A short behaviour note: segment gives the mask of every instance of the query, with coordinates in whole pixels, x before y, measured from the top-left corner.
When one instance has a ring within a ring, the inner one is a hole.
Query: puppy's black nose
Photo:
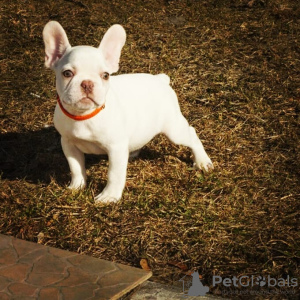
[[[81,86],[84,92],[88,93],[92,93],[93,91],[94,85],[92,81],[88,80],[84,80],[83,82],[82,80]]]

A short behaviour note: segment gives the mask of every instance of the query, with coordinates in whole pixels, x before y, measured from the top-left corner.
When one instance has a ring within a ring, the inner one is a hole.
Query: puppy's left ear
[[[110,73],[113,73],[118,71],[119,67],[119,63],[121,52],[126,40],[126,33],[124,29],[121,25],[116,24],[112,26],[111,26],[105,34],[99,46],[99,48],[103,55],[104,55],[105,61],[109,70],[106,70]]]

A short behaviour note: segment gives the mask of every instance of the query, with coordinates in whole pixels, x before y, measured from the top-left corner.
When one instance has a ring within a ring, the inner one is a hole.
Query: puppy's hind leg
[[[167,136],[169,140],[176,144],[185,146],[189,147],[192,151],[194,158],[194,167],[206,171],[213,169],[213,164],[203,147],[202,143],[198,137],[194,128],[188,124],[187,120],[180,114],[177,118],[170,121],[166,127],[163,133]]]

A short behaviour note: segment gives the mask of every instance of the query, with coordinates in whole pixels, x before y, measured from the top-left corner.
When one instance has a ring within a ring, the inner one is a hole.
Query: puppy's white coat
[[[84,158],[84,153],[101,154],[108,154],[109,159],[108,182],[103,191],[95,199],[96,203],[101,201],[108,202],[120,200],[125,185],[127,164],[130,153],[134,155],[157,134],[164,133],[172,142],[191,148],[194,158],[194,166],[207,171],[213,168],[212,162],[206,153],[193,127],[191,127],[181,113],[176,95],[169,84],[170,80],[167,75],[133,74],[113,76],[108,75],[118,71],[121,51],[126,39],[126,35],[122,26],[114,25],[106,32],[98,48],[87,46],[71,47],[66,34],[64,30],[58,22],[52,21],[45,25],[43,33],[46,54],[45,65],[56,72],[56,89],[63,107],[70,115],[81,116],[88,115],[101,106],[106,105],[104,109],[91,118],[80,121],[75,120],[69,117],[64,113],[59,105],[55,106],[54,123],[61,136],[62,147],[70,167],[72,179],[69,187],[73,189],[84,187],[86,183],[86,174]]]

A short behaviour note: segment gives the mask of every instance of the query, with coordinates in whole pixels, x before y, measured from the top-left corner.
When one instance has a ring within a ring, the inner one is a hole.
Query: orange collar
[[[63,106],[59,97],[59,95],[57,95],[57,101],[59,105],[59,106],[64,114],[70,118],[76,121],[81,121],[89,119],[93,117],[99,113],[99,112],[105,108],[105,104],[104,104],[100,107],[95,109],[94,111],[89,114],[85,115],[73,115],[68,112]]]

